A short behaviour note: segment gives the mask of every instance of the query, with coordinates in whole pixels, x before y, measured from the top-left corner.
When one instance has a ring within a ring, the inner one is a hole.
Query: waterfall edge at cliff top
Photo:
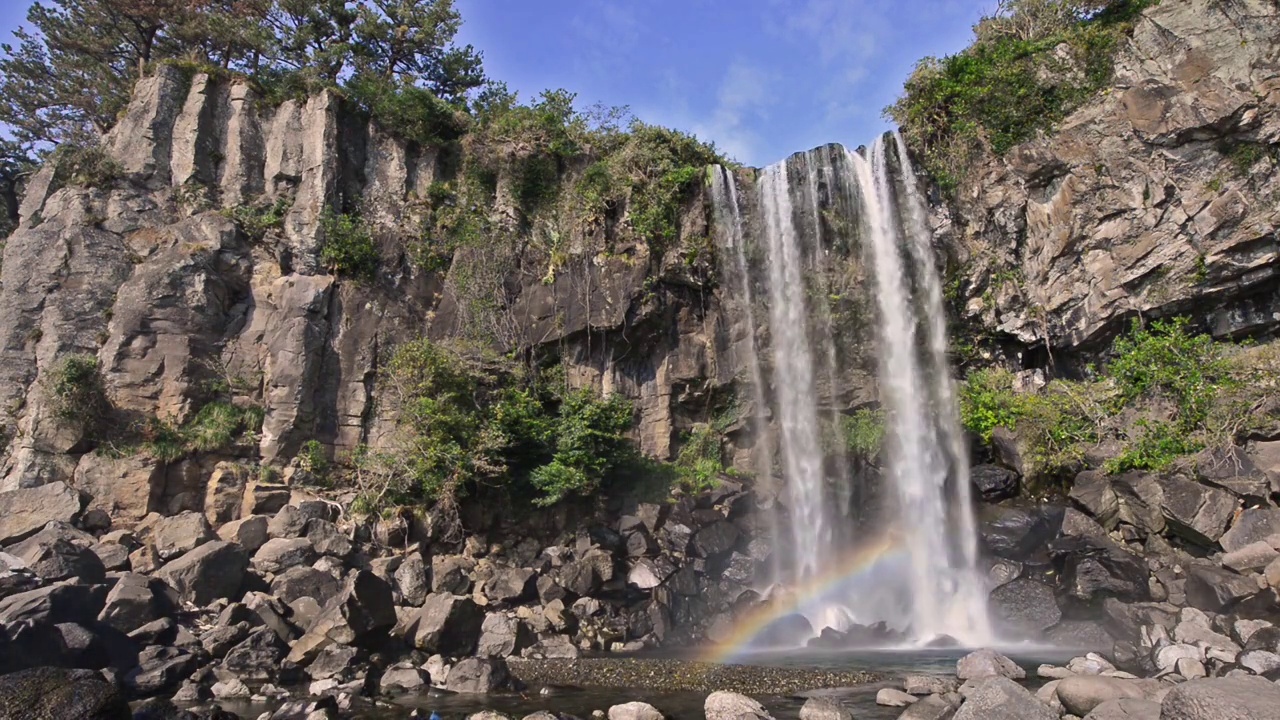
[[[736,291],[749,328],[750,378],[756,403],[772,398],[773,433],[762,432],[755,442],[778,460],[789,519],[775,528],[776,574],[768,603],[740,618],[719,644],[721,660],[744,648],[807,642],[795,616],[807,618],[811,636],[829,628],[839,632],[884,623],[884,645],[922,645],[943,637],[969,647],[992,643],[984,580],[977,567],[977,533],[970,496],[967,453],[956,407],[954,383],[948,361],[944,309],[927,212],[900,136],[881,136],[865,155],[828,145],[763,169],[753,189],[761,217],[753,237],[743,224],[733,176],[722,169],[712,181],[718,217],[733,218],[718,244],[740,274]],[[859,237],[856,261],[868,268],[862,290],[873,307],[879,401],[886,424],[880,475],[886,498],[875,522],[857,522],[847,511],[848,498],[856,495],[847,459],[824,451],[821,440],[827,413],[835,415],[835,398],[819,396],[819,379],[829,374],[828,390],[834,392],[836,355],[827,308],[814,306],[814,278],[823,277],[831,250],[823,233],[823,216],[845,207]],[[767,328],[768,341],[757,344],[756,327]],[[749,262],[745,246],[758,247],[756,262]],[[754,427],[766,429],[758,407]]]

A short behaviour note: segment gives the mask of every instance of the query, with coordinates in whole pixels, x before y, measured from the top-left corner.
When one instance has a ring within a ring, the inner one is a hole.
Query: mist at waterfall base
[[[774,513],[772,573],[760,608],[741,617],[718,641],[711,658],[730,661],[745,652],[803,646],[824,629],[862,632],[862,644],[918,648],[940,645],[976,647],[995,643],[987,610],[985,581],[978,567],[978,540],[970,493],[969,466],[949,362],[942,291],[925,206],[900,135],[881,136],[865,154],[833,145],[798,155],[761,171],[753,186],[720,167],[711,179],[726,285],[745,324],[742,359],[752,391],[755,471],[760,483],[774,482],[787,514]],[[886,421],[879,476],[886,496],[873,517],[851,517],[850,505],[863,494],[850,458],[823,441],[824,428],[839,427],[840,413],[834,397],[842,371],[828,289],[821,282],[833,270],[837,244],[866,269],[862,289],[874,317],[868,339],[875,346],[879,401]],[[752,226],[744,221],[744,208],[754,209]]]

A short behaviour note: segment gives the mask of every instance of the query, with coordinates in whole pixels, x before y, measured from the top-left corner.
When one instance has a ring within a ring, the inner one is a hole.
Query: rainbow
[[[847,554],[828,571],[808,579],[799,585],[787,588],[783,596],[761,605],[737,619],[730,634],[722,641],[708,648],[702,655],[703,661],[719,663],[731,662],[744,652],[757,647],[757,639],[783,618],[797,613],[808,604],[829,594],[842,585],[855,583],[887,563],[900,560],[906,556],[906,550],[895,535],[887,534],[874,542],[862,545]]]

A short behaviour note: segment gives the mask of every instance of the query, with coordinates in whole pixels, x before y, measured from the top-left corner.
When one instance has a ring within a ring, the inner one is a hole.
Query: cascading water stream
[[[793,608],[807,617],[815,631],[883,621],[921,643],[946,634],[969,646],[991,642],[982,577],[977,571],[977,537],[970,496],[968,461],[948,359],[942,293],[923,201],[900,137],[893,144],[901,182],[895,179],[885,138],[878,139],[867,156],[829,147],[762,170],[757,185],[760,214],[759,240],[764,250],[763,267],[753,267],[745,250],[747,237],[733,175],[720,168],[711,181],[718,222],[725,230],[721,245],[736,274],[734,291],[741,299],[750,338],[747,362],[754,393],[757,470],[766,477],[772,471],[774,437],[767,435],[766,398],[772,396],[774,425],[789,514],[788,543],[777,543],[784,554],[773,579],[788,584],[796,596]],[[861,229],[855,236],[868,269],[870,298],[875,308],[880,400],[886,417],[883,482],[891,495],[880,524],[850,528],[848,507],[853,481],[844,454],[823,445],[824,429],[838,418],[819,409],[839,406],[833,396],[819,402],[819,374],[834,394],[840,377],[830,308],[811,299],[828,295],[823,274],[832,270],[822,229],[824,215],[835,212],[835,223]],[[768,348],[756,348],[756,298],[768,308]],[[765,391],[766,366],[771,369],[772,394]],[[754,294],[752,280],[758,276],[762,293]],[[826,185],[825,197],[819,198],[819,177]]]

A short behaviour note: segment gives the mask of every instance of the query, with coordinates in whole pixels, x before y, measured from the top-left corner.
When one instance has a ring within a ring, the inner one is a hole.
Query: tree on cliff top
[[[457,104],[484,81],[480,54],[470,46],[458,47],[453,42],[462,21],[451,0],[86,0],[55,0],[32,5],[27,18],[30,25],[15,32],[16,44],[0,44],[0,123],[10,126],[15,141],[30,149],[67,141],[84,142],[110,129],[128,102],[133,84],[158,60],[177,59],[236,72],[264,81],[299,75],[303,87],[336,86],[358,73],[389,85],[422,89],[445,101]]]

